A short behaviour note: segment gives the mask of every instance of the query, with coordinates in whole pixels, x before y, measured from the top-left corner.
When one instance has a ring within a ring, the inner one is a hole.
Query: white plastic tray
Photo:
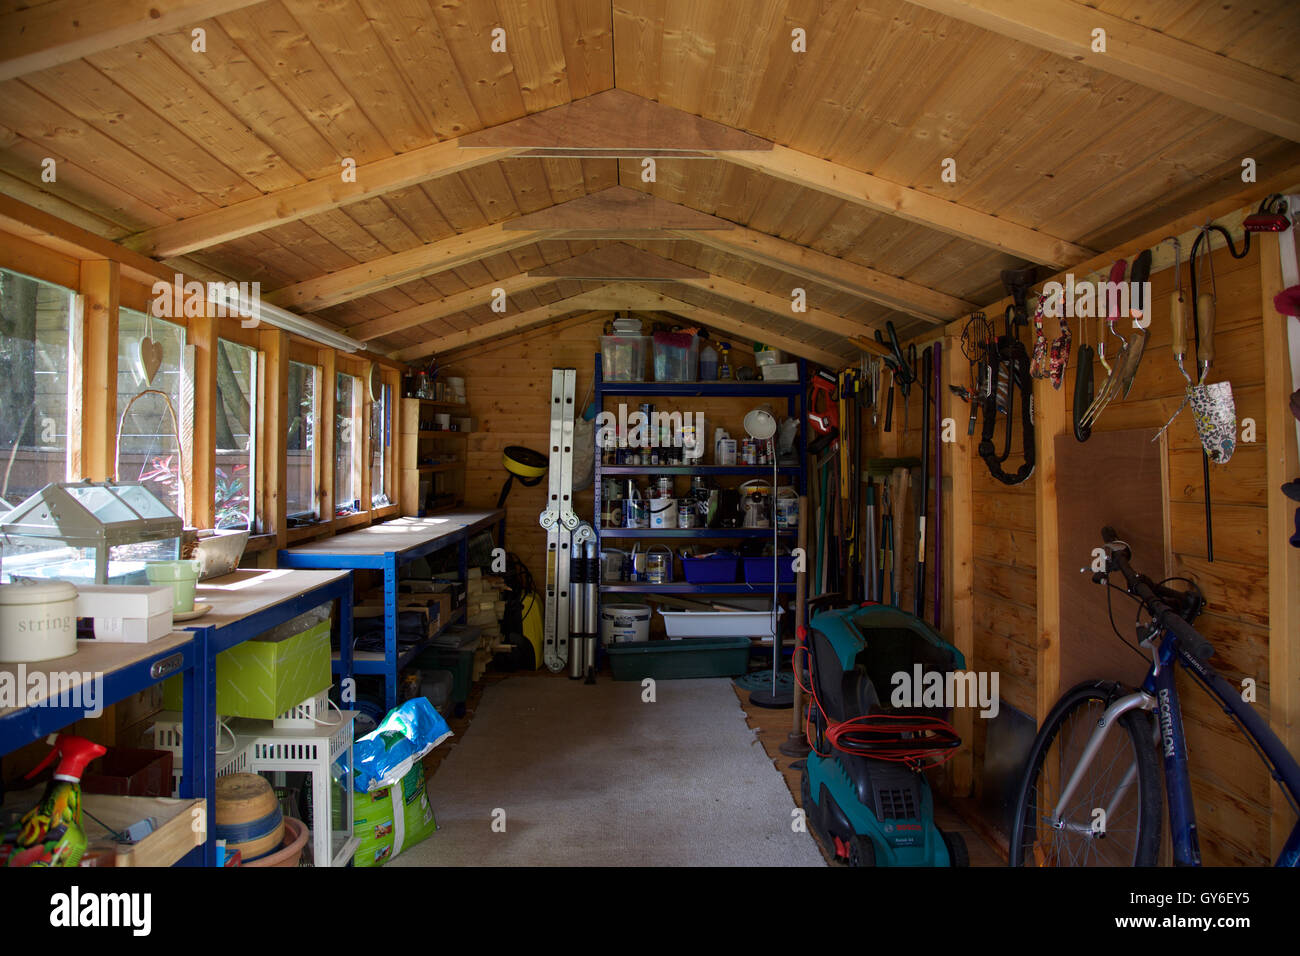
[[[726,636],[745,636],[770,640],[772,636],[772,622],[770,610],[746,612],[724,611],[659,611],[664,620],[666,633],[669,638]],[[778,614],[784,614],[784,608],[778,610]]]

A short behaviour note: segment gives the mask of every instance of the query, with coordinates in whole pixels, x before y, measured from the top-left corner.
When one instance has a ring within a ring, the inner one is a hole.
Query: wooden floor
[[[749,701],[749,692],[736,687],[735,691],[751,727],[755,728],[768,756],[783,774],[787,784],[797,803],[800,791],[800,770],[790,768],[799,759],[787,756],[779,751],[792,729],[792,710],[774,710],[753,706]],[[935,809],[935,821],[941,830],[961,833],[969,850],[971,866],[1006,866],[1006,856],[976,831],[950,806],[944,804],[936,794]],[[826,849],[822,848],[823,855],[827,856]]]

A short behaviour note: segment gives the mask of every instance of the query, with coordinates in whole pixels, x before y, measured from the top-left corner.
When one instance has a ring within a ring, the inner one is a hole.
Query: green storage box
[[[446,670],[451,672],[453,676],[452,703],[462,705],[467,702],[472,681],[475,648],[458,649],[430,646],[421,652],[413,661],[413,666],[420,670]]]
[[[330,621],[325,620],[305,631],[278,641],[250,640],[234,646],[219,654],[216,661],[216,710],[219,715],[270,720],[329,687],[332,681],[331,668]],[[182,680],[175,676],[164,683],[164,709],[180,710],[182,703]]]
[[[638,681],[648,678],[660,680],[713,677],[734,677],[747,672],[751,646],[750,637],[732,636],[618,643],[606,648],[615,680]]]

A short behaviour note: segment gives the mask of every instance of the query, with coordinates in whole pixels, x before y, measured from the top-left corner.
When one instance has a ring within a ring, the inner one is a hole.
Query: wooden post
[[[194,346],[194,401],[191,446],[183,457],[189,458],[189,479],[186,489],[186,517],[192,527],[211,528],[214,524],[216,399],[216,376],[219,323],[213,314],[213,304],[205,302],[205,314],[188,320],[188,343]]]
[[[1256,235],[1260,245],[1262,335],[1261,340],[1265,373],[1266,417],[1263,430],[1267,454],[1269,642],[1269,717],[1272,728],[1290,753],[1300,752],[1300,603],[1300,550],[1290,545],[1289,538],[1295,528],[1296,503],[1280,492],[1282,483],[1300,478],[1300,457],[1297,450],[1295,420],[1289,413],[1288,402],[1292,382],[1287,339],[1287,324],[1297,320],[1278,314],[1272,298],[1284,288],[1278,238],[1271,234]],[[1272,811],[1269,821],[1271,853],[1276,858],[1295,823],[1295,816],[1279,787],[1271,787]]]
[[[113,477],[116,433],[118,330],[120,290],[120,270],[116,260],[98,259],[82,261],[80,271],[80,288],[84,299],[82,352],[82,400],[79,434],[69,434],[70,471],[78,477],[102,481]]]
[[[286,545],[286,487],[287,483],[286,440],[288,428],[288,346],[286,332],[264,326],[259,332],[259,394],[260,420],[256,423],[258,446],[259,532],[276,534],[276,550]]]
[[[1059,697],[1060,672],[1060,626],[1059,547],[1057,512],[1055,438],[1073,426],[1066,415],[1065,389],[1053,389],[1047,380],[1035,380],[1034,413],[1036,453],[1036,581],[1037,593],[1036,718],[1041,722]]]
[[[944,419],[953,418],[956,441],[943,445],[943,473],[935,478],[945,484],[943,526],[945,531],[943,571],[945,584],[943,632],[966,659],[968,667],[979,665],[974,658],[973,569],[972,454],[978,436],[967,436],[968,409],[947,387],[936,398],[942,405]],[[970,796],[973,785],[973,714],[971,708],[961,708],[954,713],[955,728],[963,740],[963,747],[948,765],[953,796]],[[945,385],[969,385],[969,367],[960,350],[960,337],[949,334],[943,340],[944,373]]]
[[[321,348],[319,352],[319,363],[321,378],[318,401],[319,418],[317,436],[317,444],[320,450],[320,461],[318,497],[321,521],[332,528],[335,514],[334,485],[336,415],[336,356],[332,349]]]

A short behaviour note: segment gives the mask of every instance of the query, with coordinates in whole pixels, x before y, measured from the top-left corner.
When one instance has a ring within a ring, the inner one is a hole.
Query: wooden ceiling
[[[1063,268],[1242,188],[1242,159],[1254,159],[1260,181],[1300,174],[1300,10],[1292,0],[1033,0],[752,0],[741,5],[680,0],[334,0],[0,0],[0,191],[199,278],[260,281],[266,298],[410,360],[627,297],[627,308],[667,302],[692,321],[789,341],[821,360],[856,358],[849,335],[893,320],[905,337],[1002,297],[998,271],[1032,262]],[[709,276],[636,285],[564,272],[561,264],[597,249],[632,262],[640,249]],[[661,200],[653,214],[629,210],[627,194]],[[491,289],[507,288],[507,314],[491,310]],[[790,312],[793,288],[806,289],[808,312]],[[1095,28],[1107,30],[1108,54],[1090,50]],[[643,156],[655,155],[655,181],[643,181]],[[791,50],[794,29],[806,32],[806,53]],[[493,52],[495,29],[504,29],[506,52]],[[43,179],[44,159],[55,160],[56,181]]]

